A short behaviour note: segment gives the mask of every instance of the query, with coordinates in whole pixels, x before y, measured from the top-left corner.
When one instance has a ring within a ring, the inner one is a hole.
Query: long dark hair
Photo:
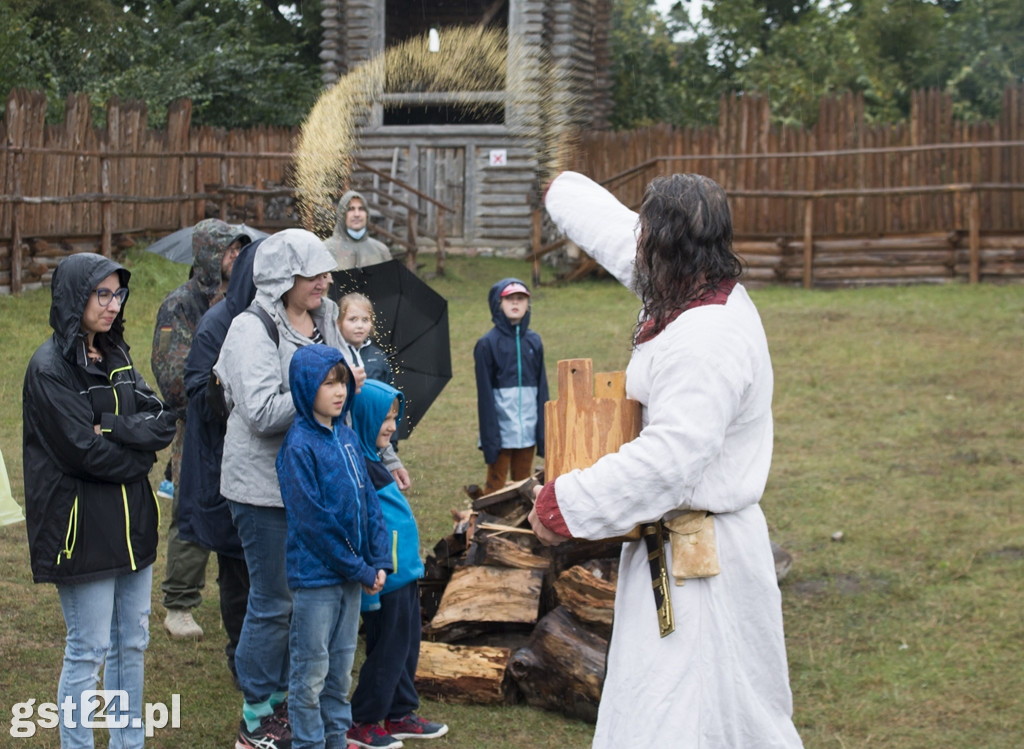
[[[643,312],[636,331],[638,336],[642,324],[650,326],[649,338],[655,336],[686,307],[701,298],[715,294],[723,282],[738,278],[742,271],[742,264],[732,249],[733,232],[731,214],[725,192],[713,179],[697,174],[674,174],[655,179],[647,186],[640,209],[640,235],[638,243],[634,289],[643,302]]]

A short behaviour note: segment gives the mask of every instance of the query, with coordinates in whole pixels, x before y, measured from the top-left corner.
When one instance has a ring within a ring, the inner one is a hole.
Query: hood
[[[192,234],[193,273],[205,295],[210,296],[216,293],[222,283],[221,264],[225,250],[237,239],[243,239],[243,245],[250,241],[250,237],[239,230],[238,226],[232,226],[219,219],[205,219],[194,226]]]
[[[77,340],[85,335],[81,330],[81,319],[90,295],[100,282],[112,273],[118,272],[120,286],[127,287],[131,273],[127,269],[112,260],[101,255],[90,253],[73,254],[62,260],[53,272],[51,280],[51,293],[52,297],[49,321],[64,357],[70,357]],[[108,334],[111,340],[123,341],[124,311],[126,305],[122,305]]]
[[[334,235],[345,236],[351,238],[347,233],[345,219],[347,210],[350,203],[353,198],[359,198],[368,209],[369,204],[363,194],[354,190],[349,190],[344,193],[339,200],[336,209],[336,223],[334,231]]]
[[[257,298],[262,297],[269,307],[293,287],[295,275],[310,277],[335,270],[338,264],[322,241],[314,233],[301,229],[286,229],[264,239],[257,249],[253,267],[253,277],[257,290]]]
[[[513,327],[501,309],[501,293],[509,284],[518,283],[529,289],[528,285],[520,279],[511,277],[500,280],[492,286],[488,294],[488,299],[494,325],[500,330],[514,336]],[[528,329],[532,310],[532,299],[531,306],[528,310],[519,324],[521,336]]]
[[[354,400],[352,411],[353,428],[356,432],[365,457],[373,461],[379,461],[380,459],[376,441],[382,425],[392,402],[396,397],[400,400],[396,425],[401,422],[404,412],[404,395],[394,387],[378,380],[366,379]]]
[[[255,296],[257,288],[253,279],[253,269],[256,250],[264,240],[259,239],[242,248],[234,263],[231,275],[225,295],[225,302],[232,318],[233,318],[249,307]]]
[[[303,420],[313,427],[321,426],[314,415],[313,406],[318,389],[333,366],[339,362],[345,362],[340,350],[321,344],[311,344],[297,349],[291,360],[289,367],[289,382],[296,413],[296,417]],[[354,380],[350,369],[347,385],[348,394],[341,415],[334,420],[335,425],[343,420],[351,409],[354,395]]]

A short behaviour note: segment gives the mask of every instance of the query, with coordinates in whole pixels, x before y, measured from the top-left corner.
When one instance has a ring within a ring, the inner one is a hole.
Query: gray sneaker
[[[186,640],[202,640],[204,635],[202,628],[193,618],[190,610],[184,609],[169,609],[164,620],[164,627],[172,639]]]

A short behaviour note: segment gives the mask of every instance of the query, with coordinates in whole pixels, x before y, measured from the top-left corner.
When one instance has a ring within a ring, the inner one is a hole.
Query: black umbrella
[[[193,261],[192,236],[194,227],[190,226],[178,230],[158,240],[147,247],[147,251],[156,253],[174,262],[191,265]],[[240,234],[244,234],[250,237],[250,242],[270,235],[266,233],[243,224],[234,225]]]
[[[405,395],[405,412],[398,433],[399,438],[406,439],[452,376],[447,301],[400,262],[394,260],[357,269],[334,272],[329,294],[336,302],[346,293],[359,292],[365,294],[374,305],[376,335],[373,341],[385,351],[394,372],[395,386]]]

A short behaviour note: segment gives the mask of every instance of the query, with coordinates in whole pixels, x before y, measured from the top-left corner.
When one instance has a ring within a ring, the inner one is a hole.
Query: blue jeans
[[[275,693],[282,694],[288,689],[289,625],[292,612],[292,595],[287,584],[285,560],[286,548],[286,512],[283,507],[262,507],[229,501],[232,516],[242,544],[249,575],[249,590],[246,613],[234,656],[238,679],[245,701],[259,713],[268,715],[272,709],[268,702]]]
[[[91,582],[56,585],[67,629],[66,645],[58,690],[59,705],[69,696],[76,708],[66,721],[62,714],[59,731],[62,749],[90,749],[94,748],[93,728],[81,726],[83,717],[100,720],[96,715],[82,714],[82,691],[99,689],[99,671],[103,667],[103,690],[124,690],[127,694],[127,711],[112,711],[108,718],[113,722],[127,721],[127,727],[110,729],[110,749],[136,749],[144,746],[144,730],[141,726],[143,707],[144,654],[148,645],[152,574],[152,565],[141,570]],[[140,727],[131,727],[137,717],[140,721]],[[73,720],[75,728],[64,725]]]
[[[289,685],[289,711],[294,749],[322,749],[326,746],[346,746],[345,736],[352,723],[351,708],[348,697],[351,686],[360,612],[361,590],[359,582],[348,582],[341,585],[294,590],[294,606],[290,635],[291,671]]]

